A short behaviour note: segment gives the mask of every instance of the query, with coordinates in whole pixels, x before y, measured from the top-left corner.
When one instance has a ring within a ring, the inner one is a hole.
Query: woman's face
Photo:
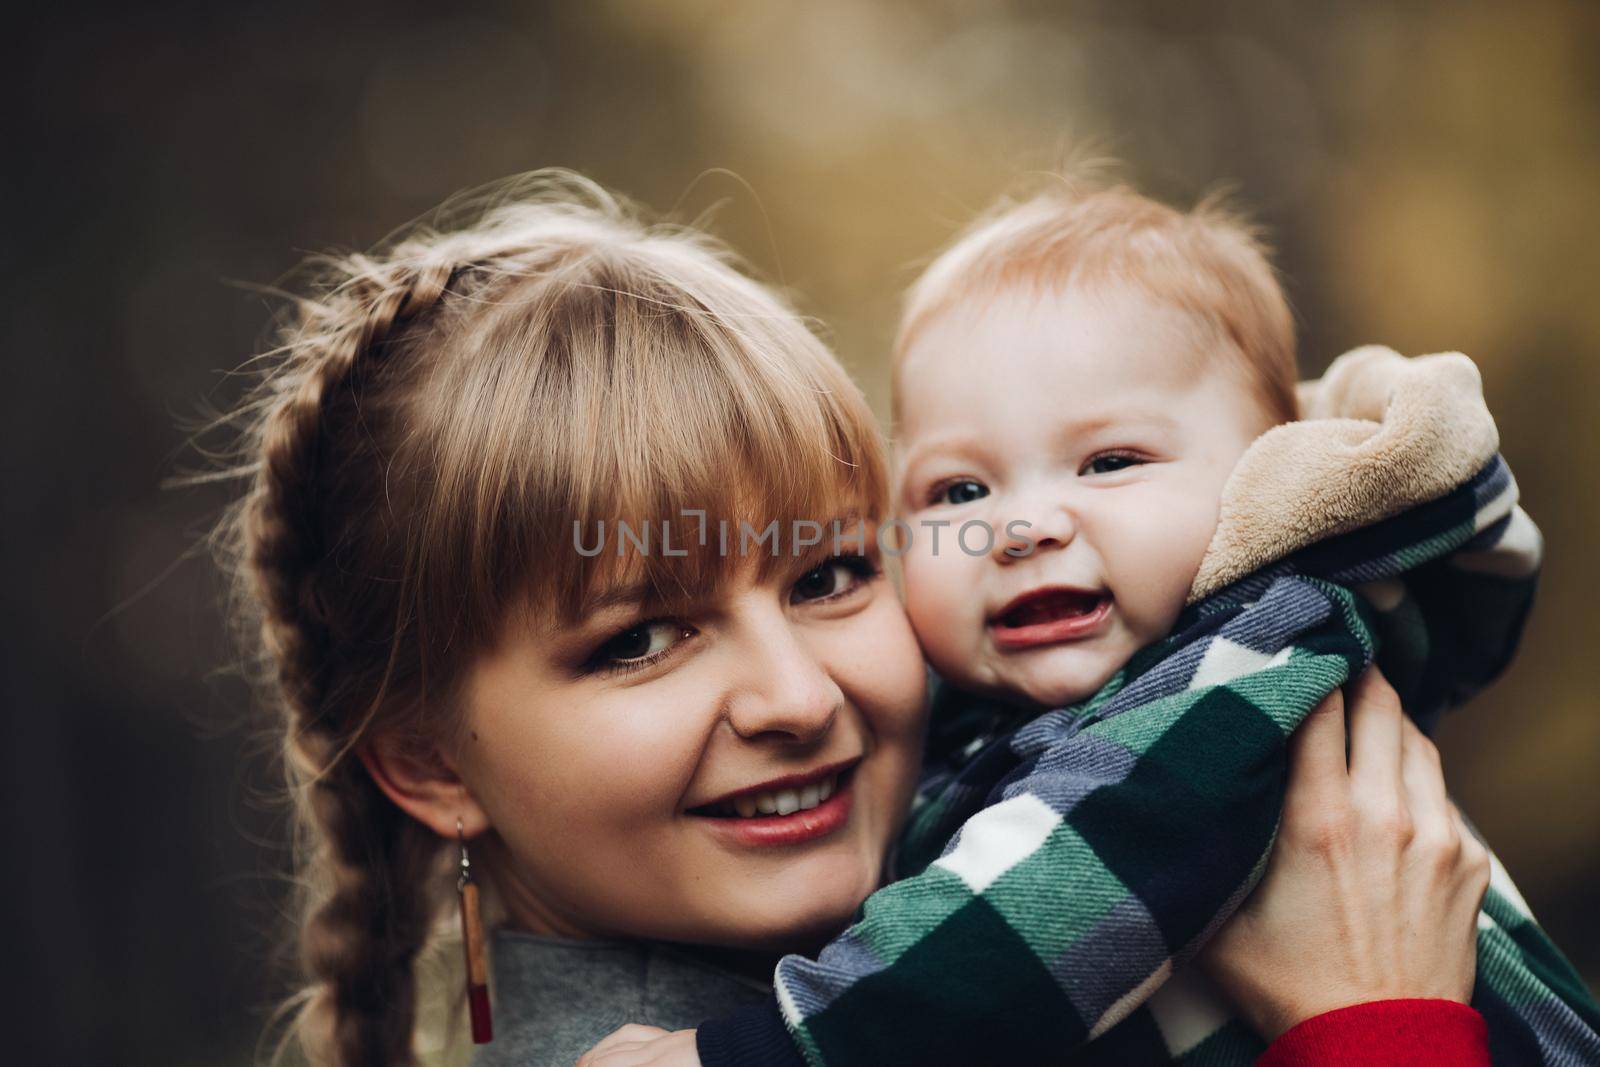
[[[514,921],[525,928],[570,936],[632,937],[779,949],[834,935],[880,882],[885,852],[907,808],[919,765],[925,710],[925,669],[898,598],[873,557],[842,556],[798,561],[770,580],[759,580],[747,560],[729,559],[741,570],[714,597],[662,616],[624,588],[569,629],[537,623],[511,627],[469,675],[461,774],[501,840],[487,857]]]

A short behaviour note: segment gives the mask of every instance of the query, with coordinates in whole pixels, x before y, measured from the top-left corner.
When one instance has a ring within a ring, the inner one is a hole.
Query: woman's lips
[[[796,845],[822,838],[842,829],[848,820],[853,803],[854,767],[841,776],[833,794],[813,808],[799,810],[787,815],[763,815],[752,817],[719,817],[690,814],[715,834],[733,844],[749,847],[764,847]]]
[[[1042,591],[1017,598],[989,623],[989,631],[997,648],[1003,651],[1021,650],[1076,640],[1095,635],[1108,618],[1112,601],[1107,595],[1080,590],[1057,589]]]

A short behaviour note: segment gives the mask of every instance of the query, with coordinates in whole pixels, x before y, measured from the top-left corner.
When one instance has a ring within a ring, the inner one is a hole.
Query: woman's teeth
[[[787,789],[743,795],[731,801],[714,805],[709,808],[709,813],[717,816],[749,818],[770,815],[786,816],[798,811],[814,808],[831,797],[837,786],[838,774],[797,789]]]

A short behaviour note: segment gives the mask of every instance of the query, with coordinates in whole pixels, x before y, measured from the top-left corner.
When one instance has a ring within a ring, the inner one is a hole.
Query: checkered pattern
[[[1510,659],[1532,596],[1540,552],[1539,533],[1518,507],[1511,472],[1497,456],[1479,474],[1444,497],[1380,523],[1315,544],[1188,607],[1170,637],[1138,653],[1102,690],[1083,703],[1022,721],[1004,707],[946,690],[936,702],[931,771],[898,856],[900,879],[867,899],[858,922],[813,960],[789,955],[777,968],[777,999],[793,1037],[812,1064],[1147,1063],[1248,1064],[1263,1046],[1184,962],[1230,914],[1260,877],[1276,831],[1286,783],[1286,738],[1321,699],[1377,659],[1423,728],[1498,673]],[[1534,923],[1499,867],[1480,921],[1477,1007],[1488,1020],[1495,1063],[1600,1064],[1600,1012],[1576,975]]]

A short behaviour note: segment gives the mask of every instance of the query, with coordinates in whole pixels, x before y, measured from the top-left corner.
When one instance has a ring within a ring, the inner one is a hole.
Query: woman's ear
[[[468,839],[474,837],[490,827],[487,816],[453,766],[434,742],[394,735],[381,735],[358,746],[356,753],[375,783],[397,806],[444,838],[456,839],[459,819],[461,834]]]

